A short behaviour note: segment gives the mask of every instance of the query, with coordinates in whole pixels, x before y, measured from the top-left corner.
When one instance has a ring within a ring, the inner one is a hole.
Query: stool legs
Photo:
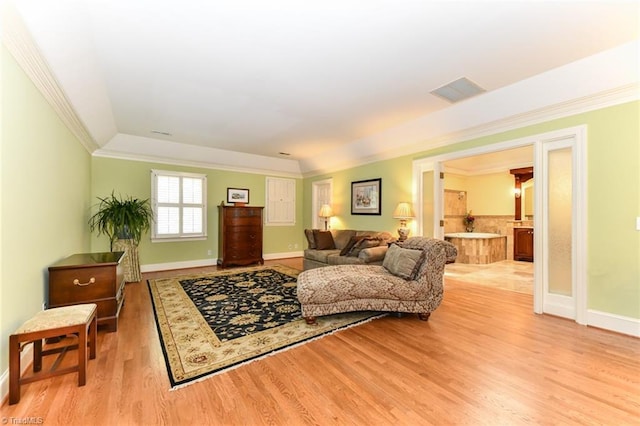
[[[33,372],[37,372],[41,371],[42,367],[42,341],[43,340],[39,339],[35,341],[34,340],[33,345],[34,354],[33,361]]]
[[[20,399],[20,374],[21,370],[20,361],[20,343],[17,335],[11,335],[9,339],[9,403],[14,404],[18,403]]]
[[[82,326],[83,330],[78,335],[78,386],[84,386],[86,383],[86,376],[87,354],[87,337],[88,331],[86,326]]]
[[[20,385],[65,373],[78,372],[78,387],[86,384],[88,359],[95,359],[97,355],[97,316],[95,312],[89,323],[54,329],[22,334],[13,334],[9,336],[9,404],[13,405],[20,401]],[[55,353],[64,352],[76,345],[60,348],[43,350],[43,339],[66,334],[78,334],[78,362],[76,366],[54,370],[61,357],[56,361],[50,372],[41,372],[43,356]],[[34,375],[29,377],[21,378],[21,344],[33,341],[33,367]]]
[[[97,314],[92,320],[89,329],[89,335],[90,359],[95,359],[97,354],[97,348]]]

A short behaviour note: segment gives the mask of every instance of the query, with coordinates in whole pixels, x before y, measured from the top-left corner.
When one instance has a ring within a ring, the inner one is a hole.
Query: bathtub
[[[506,250],[507,244],[505,235],[489,233],[462,232],[458,233],[448,233],[444,235],[444,239],[455,245],[458,250],[457,263],[476,264],[487,264],[507,259]]]

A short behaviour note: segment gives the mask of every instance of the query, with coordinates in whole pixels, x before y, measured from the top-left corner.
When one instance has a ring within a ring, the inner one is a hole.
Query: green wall
[[[588,237],[588,308],[618,315],[640,319],[640,232],[635,230],[635,221],[640,212],[640,102],[636,101],[470,140],[408,156],[369,164],[344,171],[307,178],[304,183],[305,197],[304,214],[306,227],[310,225],[311,188],[314,181],[333,177],[334,200],[340,209],[338,215],[345,228],[391,230],[397,228],[397,221],[390,217],[396,202],[411,199],[412,162],[415,160],[521,138],[579,125],[587,125],[588,187]],[[383,207],[383,216],[366,217],[349,215],[350,181],[382,177]]]
[[[89,233],[85,226],[90,200],[90,155],[60,120],[57,115],[3,45],[2,48],[1,93],[2,105],[1,154],[1,197],[0,234],[1,242],[0,291],[0,332],[1,336],[0,371],[8,369],[8,355],[6,343],[9,335],[22,323],[42,308],[42,304],[47,298],[47,266],[71,254],[89,250]]]
[[[304,228],[311,228],[312,214],[311,210],[312,184],[315,181],[332,178],[333,182],[333,208],[335,216],[332,220],[332,226],[338,229],[385,230],[395,234],[400,222],[392,217],[393,212],[398,203],[402,201],[412,202],[412,171],[410,161],[407,168],[407,157],[368,164],[350,169],[304,179]],[[381,215],[351,215],[351,182],[382,178],[381,191]]]
[[[145,199],[151,197],[151,181],[150,170],[155,169],[204,174],[207,176],[207,221],[208,235],[207,240],[151,243],[150,234],[144,235],[139,246],[140,264],[145,265],[167,263],[200,261],[205,262],[215,260],[218,256],[218,207],[226,198],[227,188],[247,188],[250,192],[250,206],[265,206],[266,175],[144,162],[98,157],[93,157],[92,162],[92,196],[94,206],[98,201],[97,197],[108,196],[113,190],[117,194]],[[264,240],[263,251],[265,256],[302,250],[303,234],[301,211],[301,205],[303,185],[301,179],[296,179],[296,197],[297,203],[296,222],[295,226],[265,226],[264,231]],[[92,235],[91,245],[92,251],[109,251],[109,239],[105,236]]]

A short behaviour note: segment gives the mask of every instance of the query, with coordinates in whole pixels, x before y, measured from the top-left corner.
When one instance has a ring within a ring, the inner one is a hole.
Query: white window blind
[[[152,170],[152,196],[155,219],[152,236],[152,240],[158,241],[167,240],[179,240],[191,238],[203,238],[207,236],[206,221],[206,175],[156,170]]]
[[[278,226],[286,226],[295,225],[296,193],[296,183],[294,179],[266,177],[266,204],[265,225]]]

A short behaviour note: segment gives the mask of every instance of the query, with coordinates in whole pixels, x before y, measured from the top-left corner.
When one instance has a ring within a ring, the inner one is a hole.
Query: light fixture
[[[318,214],[318,216],[324,218],[325,222],[325,232],[328,228],[328,219],[334,215],[331,206],[328,204],[323,204]]]
[[[400,219],[400,226],[397,231],[398,231],[400,241],[404,241],[408,237],[410,230],[407,226],[407,220],[413,218],[414,214],[410,203],[406,202],[400,202],[397,206],[393,214],[393,218]]]
[[[516,198],[520,198],[521,196],[521,188],[517,187],[516,186],[513,190],[514,195]]]
[[[458,194],[458,199],[461,200],[464,198],[465,194],[465,192],[464,191],[460,191]]]

